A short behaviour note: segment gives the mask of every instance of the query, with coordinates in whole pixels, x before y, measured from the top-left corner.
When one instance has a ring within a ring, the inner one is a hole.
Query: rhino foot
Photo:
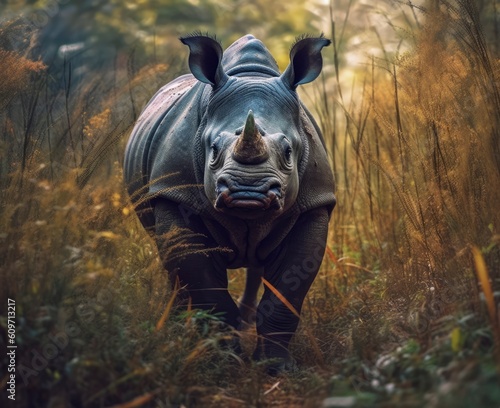
[[[267,374],[274,377],[283,374],[293,373],[298,371],[298,367],[297,363],[295,359],[290,356],[286,358],[274,358],[267,360],[263,362],[266,370]]]
[[[253,355],[253,359],[258,362],[258,364],[264,367],[267,374],[271,376],[278,376],[282,374],[292,373],[298,371],[298,366],[296,360],[291,356],[287,350],[285,351],[282,349],[278,350],[278,352],[270,353],[269,352],[265,354],[261,348],[257,347]]]

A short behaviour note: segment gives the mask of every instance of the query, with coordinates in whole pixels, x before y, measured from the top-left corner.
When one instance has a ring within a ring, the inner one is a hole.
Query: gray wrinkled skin
[[[284,368],[290,360],[287,347],[298,323],[298,317],[266,287],[257,309],[256,295],[262,276],[300,312],[303,300],[318,270],[325,247],[329,217],[335,205],[334,183],[321,133],[311,115],[299,100],[296,90],[297,86],[312,81],[319,75],[322,66],[321,49],[330,42],[323,38],[303,38],[292,47],[290,64],[281,75],[275,61],[261,42],[250,35],[241,38],[224,52],[218,43],[209,37],[198,35],[180,39],[190,50],[189,66],[192,73],[180,77],[161,88],[148,104],[137,121],[127,146],[124,167],[125,180],[143,226],[155,233],[161,254],[166,253],[164,234],[176,226],[194,232],[185,241],[194,248],[210,249],[209,255],[197,253],[184,256],[164,256],[163,261],[173,284],[177,278],[191,298],[193,306],[222,313],[227,324],[239,329],[242,321],[256,320],[260,340],[254,356],[258,358],[279,358]],[[237,307],[227,291],[227,268],[247,267],[247,287]]]

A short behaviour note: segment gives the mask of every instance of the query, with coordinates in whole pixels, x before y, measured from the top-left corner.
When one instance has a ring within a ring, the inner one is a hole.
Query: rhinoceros
[[[322,135],[317,124],[297,95],[297,86],[316,80],[322,69],[321,49],[331,43],[324,36],[299,38],[291,48],[289,65],[281,75],[276,62],[262,42],[249,34],[234,42],[224,53],[219,41],[207,35],[194,34],[180,39],[189,49],[189,74],[182,75],[160,89],[146,106],[137,121],[127,144],[124,165],[124,176],[132,202],[143,225],[155,235],[158,248],[172,285],[178,284],[189,297],[192,307],[218,314],[226,325],[239,329],[244,321],[254,321],[259,338],[254,354],[255,359],[273,359],[283,369],[292,366],[288,345],[298,325],[302,303],[318,271],[325,249],[330,215],[336,203],[334,181]],[[237,305],[228,291],[227,269],[247,267],[245,290]],[[265,289],[258,305],[256,299],[262,281]]]

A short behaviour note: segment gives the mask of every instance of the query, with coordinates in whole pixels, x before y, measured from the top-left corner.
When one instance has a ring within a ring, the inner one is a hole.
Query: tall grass
[[[478,290],[473,272],[472,246],[482,247],[489,264],[490,278],[497,289],[500,280],[498,236],[499,214],[496,204],[500,198],[499,134],[500,130],[500,114],[499,93],[500,65],[490,52],[481,28],[478,11],[473,2],[461,1],[456,3],[442,2],[437,10],[428,10],[425,26],[415,34],[416,49],[397,56],[389,70],[383,65],[367,71],[361,101],[356,104],[356,109],[347,111],[347,128],[352,164],[343,168],[350,180],[340,191],[343,203],[351,208],[349,220],[354,219],[355,236],[362,259],[373,264],[376,258],[385,271],[386,296],[411,310],[427,307],[444,293],[453,293],[453,302],[469,311],[479,306]],[[345,216],[339,212],[337,218],[343,227]],[[346,239],[342,236],[332,242],[342,242]]]
[[[372,406],[377,403],[402,406],[437,406],[498,405],[497,376],[491,360],[498,343],[498,294],[500,287],[499,211],[500,189],[500,68],[496,51],[482,29],[481,15],[472,1],[429,2],[420,19],[425,25],[408,29],[415,47],[390,59],[371,59],[353,87],[352,102],[340,78],[342,67],[339,26],[331,22],[336,49],[315,97],[316,112],[330,149],[338,185],[337,202],[324,263],[303,308],[300,327],[291,348],[302,367],[299,372],[276,379],[265,376],[259,364],[245,362],[223,346],[227,333],[219,332],[217,318],[201,312],[172,313],[171,292],[154,243],[140,225],[125,193],[121,172],[121,157],[128,133],[144,103],[164,83],[182,69],[173,60],[162,65],[122,55],[117,58],[114,70],[92,68],[82,82],[69,58],[59,60],[59,69],[44,66],[27,43],[23,50],[8,49],[9,30],[20,29],[16,24],[5,25],[0,33],[0,70],[6,75],[0,79],[1,128],[0,299],[14,298],[17,306],[18,381],[17,392],[19,406],[109,406],[117,403],[126,406],[319,406],[326,397],[352,396],[352,406]],[[242,287],[241,272],[230,272],[230,290],[237,296]],[[256,338],[254,330],[241,334],[244,349],[250,354]],[[6,320],[2,317],[0,342],[5,342]],[[7,359],[1,356],[2,376]]]

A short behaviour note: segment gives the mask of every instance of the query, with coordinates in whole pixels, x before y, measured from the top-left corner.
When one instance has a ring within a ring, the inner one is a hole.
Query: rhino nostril
[[[216,189],[216,193],[219,194],[224,191],[228,190],[228,186],[223,183],[217,183]]]
[[[281,197],[282,193],[281,184],[277,182],[275,183],[273,183],[269,188],[269,192],[270,192],[274,193],[277,197]]]
[[[229,187],[227,181],[224,177],[220,177],[217,179],[216,186],[216,193],[219,194],[224,191],[229,190]]]

